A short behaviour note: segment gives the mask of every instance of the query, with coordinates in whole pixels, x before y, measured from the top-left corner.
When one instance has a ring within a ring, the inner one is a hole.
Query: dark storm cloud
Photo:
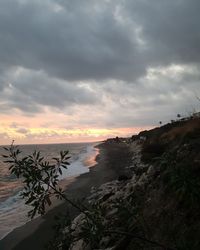
[[[200,2],[196,0],[189,1],[183,0],[170,1],[158,0],[148,1],[142,0],[128,1],[55,1],[51,0],[39,1],[22,1],[0,0],[0,37],[1,45],[0,49],[1,67],[21,66],[36,70],[43,69],[50,75],[69,80],[83,80],[92,79],[97,80],[108,79],[119,79],[131,81],[144,74],[148,66],[167,64],[178,62],[185,63],[190,63],[199,62],[200,42],[200,18],[199,14]],[[144,41],[144,50],[138,41],[139,37],[138,33]],[[142,32],[138,32],[140,28]]]
[[[64,81],[53,78],[49,78],[45,73],[41,71],[37,72],[20,68],[17,73],[12,74],[10,71],[10,75],[8,78],[9,84],[7,84],[5,89],[0,94],[1,100],[8,100],[7,108],[12,108],[17,108],[26,112],[34,113],[42,111],[42,106],[48,106],[57,108],[62,110],[65,106],[69,107],[73,104],[74,105],[83,104],[81,105],[93,104],[97,103],[96,93],[92,90],[88,89],[86,86],[78,84],[74,85]],[[8,113],[8,109],[6,110]]]
[[[142,27],[143,38],[147,41],[148,53],[147,52],[149,64],[159,64],[163,65],[165,63],[199,63],[200,59],[199,55],[200,51],[200,17],[199,13],[200,5],[200,1],[196,0],[167,0],[169,1],[161,0],[157,0],[149,1],[145,0],[139,1],[140,0],[131,1],[127,0],[125,3],[125,10],[128,16],[135,22]]]
[[[102,124],[115,124],[119,123],[127,126],[139,121],[142,116],[147,118],[142,124],[150,123],[160,115],[167,114],[168,117],[172,109],[172,105],[176,105],[178,110],[186,108],[187,102],[191,102],[194,93],[200,92],[199,80],[200,48],[200,1],[196,0],[123,0],[104,0],[100,1],[92,0],[85,1],[77,0],[34,0],[0,0],[0,108],[3,113],[16,108],[28,113],[35,113],[43,111],[45,107],[61,109],[74,106],[83,105],[91,107],[90,114],[100,113]],[[95,117],[87,117],[87,123],[94,122]],[[103,102],[103,110],[99,109],[99,105]],[[178,69],[173,66],[178,65],[183,68]],[[81,119],[86,119],[84,114]]]
[[[116,21],[113,15],[112,9],[105,8],[101,11],[94,8],[93,4],[85,6],[89,7],[84,9],[84,3],[77,4],[76,1],[68,1],[67,7],[56,11],[57,6],[55,1],[21,1],[1,0],[0,5],[0,12],[1,34],[0,33],[1,47],[0,54],[1,60],[1,64],[5,65],[14,66],[19,65],[37,70],[41,68],[51,75],[70,80],[96,79],[113,78],[127,78],[138,73],[136,59],[139,59],[137,50],[135,48],[136,44],[129,33],[129,28]],[[135,68],[131,65],[135,62]]]

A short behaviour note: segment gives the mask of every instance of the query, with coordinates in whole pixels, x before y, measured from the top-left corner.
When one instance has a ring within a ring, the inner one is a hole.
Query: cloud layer
[[[9,120],[11,126],[16,114],[23,120],[24,125],[20,127],[18,133],[25,134],[27,127],[32,116],[37,120],[42,115],[46,120],[46,127],[54,126],[58,129],[85,127],[114,129],[136,127],[153,126],[160,120],[167,121],[178,113],[186,113],[199,108],[199,103],[195,97],[200,95],[200,25],[200,17],[199,13],[200,5],[199,0],[151,0],[104,0],[100,1],[94,0],[83,1],[79,0],[30,0],[0,0],[0,111],[2,115],[1,120],[13,116],[13,121]],[[36,123],[39,127],[44,125],[44,121]],[[2,136],[6,132],[2,130]]]

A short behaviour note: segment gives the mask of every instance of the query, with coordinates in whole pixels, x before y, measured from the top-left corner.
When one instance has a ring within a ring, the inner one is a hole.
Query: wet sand
[[[89,172],[76,177],[74,181],[71,181],[66,184],[66,193],[69,198],[77,200],[82,200],[89,195],[92,187],[98,187],[103,183],[117,179],[120,175],[124,174],[131,161],[131,156],[129,148],[126,144],[119,144],[103,144],[98,146],[100,153],[97,157],[97,165],[91,168]],[[9,234],[2,240],[0,242],[0,250],[12,250],[10,249],[18,250],[41,250],[46,248],[44,247],[53,236],[54,232],[52,228],[55,222],[54,217],[60,213],[65,212],[67,208],[70,213],[71,218],[73,218],[80,213],[79,212],[65,203],[58,204],[57,202],[52,209],[48,211],[48,212],[45,216],[37,218],[26,224],[14,230]]]

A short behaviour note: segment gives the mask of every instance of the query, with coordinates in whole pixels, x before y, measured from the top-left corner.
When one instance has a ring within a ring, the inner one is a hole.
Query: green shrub
[[[166,185],[166,189],[174,193],[178,202],[183,205],[188,206],[197,206],[200,202],[200,175],[196,174],[195,167],[195,163],[193,157],[191,159],[191,152],[183,151],[182,154],[180,153],[181,149],[180,148],[178,152],[177,149],[172,152],[165,154],[160,161],[160,163],[166,170],[164,177],[164,181]]]

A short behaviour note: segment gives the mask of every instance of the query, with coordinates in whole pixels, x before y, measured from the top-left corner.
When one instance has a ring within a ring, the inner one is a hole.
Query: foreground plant
[[[113,239],[117,239],[117,236],[124,237],[134,238],[145,244],[158,247],[161,249],[170,249],[157,242],[150,240],[144,236],[145,234],[139,232],[141,223],[138,223],[134,213],[132,216],[132,205],[128,203],[122,203],[122,201],[117,201],[114,205],[117,209],[116,219],[105,224],[105,219],[106,215],[103,206],[97,202],[86,208],[86,207],[68,198],[64,192],[59,186],[59,177],[62,173],[62,168],[67,168],[69,161],[68,151],[61,151],[59,158],[52,158],[55,164],[51,164],[42,157],[40,152],[35,151],[33,154],[22,158],[20,149],[12,143],[9,148],[4,148],[7,153],[4,157],[4,162],[10,164],[9,168],[13,174],[22,179],[25,187],[21,193],[21,197],[25,199],[25,203],[30,205],[34,208],[27,215],[32,218],[37,214],[44,215],[45,213],[46,207],[51,205],[51,198],[54,196],[59,199],[63,199],[79,211],[83,216],[82,224],[78,224],[78,234],[74,225],[74,223],[67,214],[63,216],[56,222],[55,229],[56,234],[54,240],[48,245],[48,249],[70,249],[77,241],[81,240],[90,246],[92,250],[101,247],[101,239],[108,236],[113,236]],[[131,220],[140,226],[131,225],[130,228],[129,221]],[[117,224],[118,229],[115,228]],[[135,230],[137,227],[137,233]]]
[[[61,151],[59,158],[51,158],[56,163],[51,164],[42,157],[40,152],[34,151],[32,155],[29,155],[25,157],[21,157],[21,152],[17,146],[12,143],[9,148],[3,148],[7,151],[7,155],[3,155],[5,163],[11,164],[9,168],[16,177],[21,178],[24,184],[24,189],[19,195],[26,200],[25,204],[31,205],[34,208],[27,215],[32,218],[37,214],[43,215],[45,212],[46,205],[51,206],[51,198],[54,196],[59,199],[63,199],[65,200],[81,212],[83,212],[80,206],[78,206],[65,195],[64,191],[60,188],[58,184],[59,180],[58,178],[62,173],[62,168],[66,169],[69,164],[69,151]]]

